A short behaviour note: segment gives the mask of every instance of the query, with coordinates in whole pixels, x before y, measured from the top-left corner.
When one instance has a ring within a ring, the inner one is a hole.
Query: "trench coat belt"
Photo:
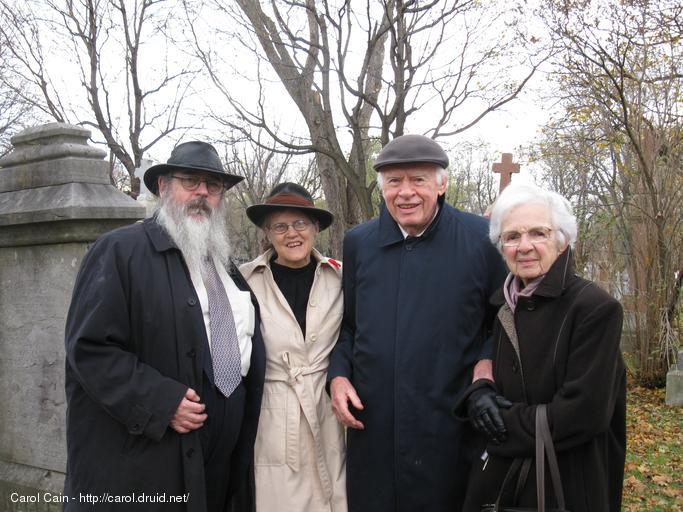
[[[286,458],[288,466],[294,471],[298,471],[300,462],[298,444],[300,421],[298,411],[302,411],[311,431],[314,442],[316,464],[324,495],[328,501],[332,498],[333,487],[328,468],[323,445],[320,426],[318,419],[316,403],[313,398],[314,394],[309,379],[304,379],[305,376],[326,371],[328,366],[328,361],[324,360],[310,366],[292,366],[290,359],[290,353],[286,350],[282,355],[286,372],[269,372],[266,379],[285,381],[290,385],[297,397],[300,406],[294,415],[287,411],[287,451]]]

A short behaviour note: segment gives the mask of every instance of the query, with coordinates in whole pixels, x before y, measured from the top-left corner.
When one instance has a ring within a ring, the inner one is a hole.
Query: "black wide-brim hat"
[[[380,152],[373,165],[374,170],[379,171],[388,166],[404,165],[411,164],[434,164],[444,169],[448,168],[449,162],[448,156],[438,143],[432,139],[422,135],[412,134],[397,137],[387,144]]]
[[[213,174],[223,179],[226,190],[232,187],[244,179],[244,177],[227,173],[224,168],[216,150],[211,144],[199,141],[189,141],[178,145],[174,148],[167,163],[155,165],[147,169],[144,175],[144,182],[146,186],[153,194],[158,195],[158,177],[174,170],[180,170],[188,172],[205,172]]]
[[[307,215],[313,218],[318,222],[320,232],[330,226],[334,219],[333,214],[326,210],[315,207],[313,199],[309,192],[304,188],[294,183],[289,182],[285,182],[275,186],[271,191],[263,203],[250,206],[246,209],[246,213],[251,222],[262,229],[267,216],[273,212],[291,209],[301,210]]]

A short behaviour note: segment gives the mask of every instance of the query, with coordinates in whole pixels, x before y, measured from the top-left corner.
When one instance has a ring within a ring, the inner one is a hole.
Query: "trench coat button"
[[[535,309],[535,302],[533,301],[528,301],[526,305],[526,309],[529,311],[534,311]]]
[[[194,452],[194,448],[190,447],[186,452],[186,456],[189,458],[191,458],[193,456]]]
[[[132,433],[136,433],[140,431],[141,427],[139,423],[136,423],[132,425],[130,430],[131,430]]]
[[[317,340],[317,335],[315,333],[310,336],[311,343],[312,342],[318,341]]]
[[[310,306],[312,307],[316,307],[317,303],[316,304],[315,300],[311,300],[309,303]]]
[[[196,356],[196,352],[193,348],[186,353],[187,357],[191,358],[195,358]]]
[[[413,247],[413,245],[411,244],[407,244],[405,247],[407,251],[412,251]]]
[[[194,307],[197,303],[197,300],[193,297],[191,297],[187,299],[187,304],[192,307],[193,305]]]

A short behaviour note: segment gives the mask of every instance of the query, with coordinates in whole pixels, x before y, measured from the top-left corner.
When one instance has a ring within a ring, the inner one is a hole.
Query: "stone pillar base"
[[[89,131],[79,127],[54,123],[29,129],[12,138],[13,151],[0,159],[0,398],[4,411],[0,416],[0,512],[61,511],[66,497],[62,495],[66,465],[64,365],[64,328],[74,282],[82,259],[91,243],[105,232],[144,218],[145,208],[112,186],[105,151],[88,145]]]
[[[35,467],[12,463],[0,460],[0,510],[4,512],[58,512],[62,510],[64,497],[62,493],[64,482],[64,473],[40,469]]]

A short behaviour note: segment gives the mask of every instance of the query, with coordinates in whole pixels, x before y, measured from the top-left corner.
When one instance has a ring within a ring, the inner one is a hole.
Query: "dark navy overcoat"
[[[170,428],[169,423],[188,386],[201,393],[204,375],[203,362],[208,343],[200,304],[181,253],[153,218],[119,229],[102,236],[86,254],[77,277],[66,325],[67,470],[64,494],[70,498],[64,509],[70,511],[93,510],[88,494],[99,500],[94,510],[143,510],[147,512],[206,512],[204,469],[199,430],[182,435]],[[252,293],[256,314],[250,370],[244,381],[247,394],[242,430],[232,461],[230,485],[241,489],[246,487],[257,428],[265,369],[265,351],[259,328],[258,305]],[[248,286],[234,266],[228,271],[238,287],[248,291]]]
[[[461,393],[469,386],[473,366],[479,358],[490,357],[490,328],[495,312],[488,303],[489,295],[502,284],[505,274],[502,259],[487,238],[488,224],[484,218],[458,211],[439,198],[440,211],[423,236],[404,238],[397,224],[383,206],[379,217],[350,230],[344,239],[344,316],[341,333],[330,362],[328,380],[344,375],[350,379],[364,405],[364,411],[351,410],[365,426],[365,430],[348,429],[347,476],[349,512],[402,511],[456,512],[460,509],[467,479],[470,453],[464,427],[453,418],[451,412]]]

